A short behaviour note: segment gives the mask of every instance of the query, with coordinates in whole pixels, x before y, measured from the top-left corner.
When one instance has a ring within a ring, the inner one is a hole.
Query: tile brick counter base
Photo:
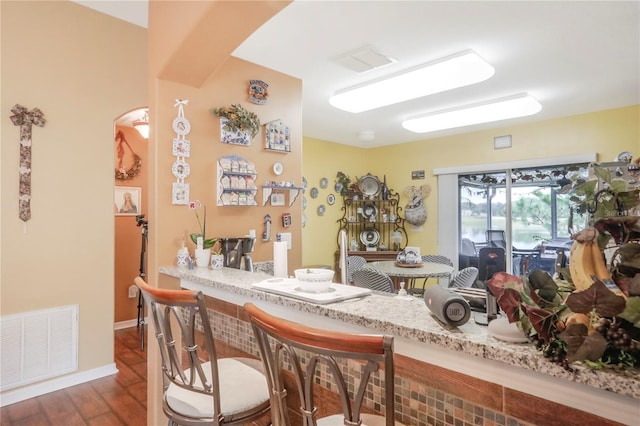
[[[474,425],[491,426],[495,425],[526,426],[530,425],[559,426],[575,425],[586,426],[611,426],[620,424],[585,412],[539,398],[496,384],[403,356],[396,353],[395,358],[396,378],[395,382],[396,404],[396,420],[408,425]],[[241,354],[259,357],[248,319],[241,306],[207,297],[207,307],[221,351],[226,357]],[[300,424],[301,420],[297,412],[296,396],[292,391],[289,401],[293,424]],[[370,409],[379,411],[380,393],[374,390],[372,394],[378,394],[377,398],[367,400]],[[330,406],[336,402],[329,395],[320,399],[325,406]],[[349,364],[350,371],[359,366]]]

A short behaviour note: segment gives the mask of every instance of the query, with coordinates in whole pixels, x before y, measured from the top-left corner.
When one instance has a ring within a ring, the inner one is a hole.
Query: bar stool
[[[202,425],[241,425],[269,414],[270,400],[266,377],[262,372],[262,366],[260,360],[248,358],[218,358],[203,294],[195,291],[158,289],[150,286],[140,277],[135,277],[135,282],[148,305],[160,351],[163,382],[163,410],[169,419],[169,425],[197,426]],[[196,328],[202,328],[204,339],[196,338]]]
[[[251,303],[247,303],[244,308],[249,316],[271,389],[272,425],[277,426],[290,426],[290,422],[286,400],[287,392],[285,383],[294,383],[284,373],[294,374],[297,388],[290,393],[300,399],[292,405],[300,408],[303,426],[328,425],[400,425],[395,422],[393,343],[393,336],[353,334],[313,328],[271,315]],[[319,415],[314,399],[319,383],[331,380],[331,389],[337,390],[343,410],[343,414]],[[362,413],[365,393],[382,396],[381,404],[384,408],[384,416]],[[361,366],[353,378],[344,369],[344,363]],[[379,380],[373,375],[378,371],[383,378]]]

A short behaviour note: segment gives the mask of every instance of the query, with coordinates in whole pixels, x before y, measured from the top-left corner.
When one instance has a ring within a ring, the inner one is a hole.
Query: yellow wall
[[[307,181],[307,189],[303,195],[307,202],[304,212],[306,216],[306,224],[302,231],[303,237],[302,264],[306,266],[315,265],[334,265],[334,254],[337,249],[338,227],[337,221],[342,217],[342,197],[334,189],[337,171],[341,171],[349,175],[352,180],[369,172],[371,164],[369,155],[371,151],[355,147],[308,138],[304,138],[303,153],[303,174]],[[326,198],[332,193],[336,199],[335,204],[329,205]],[[322,178],[326,178],[329,182],[328,187],[324,189],[319,185]],[[313,187],[318,189],[319,194],[317,198],[312,198],[310,192]],[[325,206],[325,212],[323,216],[318,215],[318,207],[321,205]]]
[[[612,161],[619,152],[631,151],[636,159],[640,154],[640,106],[633,106],[517,126],[504,127],[478,132],[371,149],[359,149],[329,142],[304,138],[304,174],[313,176],[314,185],[322,174],[335,177],[335,163],[340,170],[351,176],[361,176],[365,170],[380,177],[386,175],[388,186],[401,194],[400,206],[404,207],[409,199],[403,193],[406,186],[427,184],[432,187],[432,194],[425,200],[429,218],[418,233],[407,224],[410,245],[420,246],[425,253],[438,253],[437,224],[437,178],[432,173],[435,168],[503,162],[597,152],[599,161]],[[341,217],[339,203],[333,206],[324,218],[315,217],[316,203],[309,203],[306,216],[315,218],[303,230],[304,250],[304,264],[328,263],[337,249],[337,225],[334,221]],[[512,135],[513,147],[509,149],[493,150],[493,137],[501,135]],[[425,170],[425,180],[411,180],[411,173],[415,170]],[[321,199],[326,202],[326,194]]]
[[[114,286],[114,214],[113,209],[114,161],[113,151],[114,119],[124,112],[146,104],[146,33],[143,29],[70,2],[1,1],[1,86],[1,170],[2,176],[1,199],[1,315],[79,303],[79,369],[84,371],[109,365],[113,362]],[[37,107],[43,110],[47,123],[33,130],[32,217],[25,228],[18,217],[19,129],[9,121],[10,110],[17,103],[30,109]]]

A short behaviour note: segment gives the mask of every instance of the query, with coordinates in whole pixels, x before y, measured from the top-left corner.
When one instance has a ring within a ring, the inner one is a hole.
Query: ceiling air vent
[[[376,51],[370,46],[366,46],[342,55],[335,59],[337,63],[349,69],[358,73],[362,73],[394,63],[397,61]]]

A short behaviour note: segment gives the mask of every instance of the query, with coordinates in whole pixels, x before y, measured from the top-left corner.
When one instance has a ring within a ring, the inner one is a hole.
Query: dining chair
[[[394,337],[390,335],[354,334],[310,327],[271,315],[250,302],[244,305],[249,317],[271,389],[271,421],[274,426],[288,426],[292,423],[300,425],[300,421],[291,422],[288,406],[298,408],[304,426],[357,425],[399,425],[394,420],[395,410],[393,346]],[[326,400],[329,392],[338,394],[342,414],[325,413],[322,407],[333,406]],[[366,404],[383,406],[382,415],[364,413]],[[295,384],[296,389],[286,389],[285,384]],[[287,404],[287,394],[296,399]],[[319,408],[316,401],[321,403]]]
[[[351,283],[353,280],[353,272],[358,269],[362,268],[367,262],[365,258],[361,256],[355,255],[351,255],[347,257],[347,283]]]
[[[450,281],[448,287],[453,288],[467,288],[472,287],[475,283],[479,273],[478,268],[474,267],[467,267],[453,273]]]
[[[478,280],[486,285],[486,281],[490,280],[496,272],[502,272],[506,271],[506,266],[505,251],[503,248],[495,247],[484,247],[479,250],[479,267]]]
[[[506,252],[507,246],[506,239],[504,230],[485,230],[485,234],[487,245],[490,247],[496,247],[504,249]]]
[[[448,265],[453,267],[453,261],[449,258],[445,256],[441,255],[434,255],[429,254],[425,255],[421,255],[421,259],[423,263],[436,263]],[[409,294],[418,295],[423,295],[428,282],[429,278],[424,278],[421,288],[416,286],[416,280],[409,280],[408,286],[407,290]]]
[[[463,269],[470,266],[477,267],[478,265],[478,249],[473,241],[467,238],[462,238],[460,242],[459,255],[459,268]]]
[[[270,398],[267,382],[260,360],[240,357],[228,358],[218,358],[210,321],[202,292],[187,290],[175,290],[161,289],[150,286],[139,276],[134,280],[147,303],[159,346],[163,381],[163,410],[169,421],[169,426],[178,425],[192,426],[209,425],[239,425],[247,423],[269,414]]]
[[[355,270],[353,273],[353,282],[355,286],[367,288],[377,291],[383,292],[394,293],[396,292],[392,280],[389,275],[381,271],[366,267]]]

